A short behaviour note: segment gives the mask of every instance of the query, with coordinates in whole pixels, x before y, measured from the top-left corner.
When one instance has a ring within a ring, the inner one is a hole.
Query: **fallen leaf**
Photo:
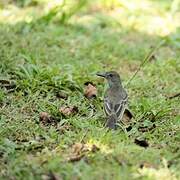
[[[87,145],[82,143],[75,143],[72,147],[72,153],[78,155],[84,152],[90,151],[89,150],[89,149]]]
[[[82,143],[76,143],[72,146],[71,151],[71,152],[67,159],[68,162],[73,162],[81,160],[85,155],[85,152],[89,151],[88,150],[88,146]]]
[[[100,150],[101,149],[94,144],[92,145],[91,146],[83,143],[75,143],[72,147],[72,153],[75,154],[80,154],[86,152],[96,152]]]
[[[68,116],[73,115],[77,113],[78,113],[78,107],[74,106],[69,106],[71,107],[67,106],[63,106],[65,107],[61,107],[59,110],[59,112],[65,116]]]
[[[100,150],[100,148],[99,148],[95,145],[93,144],[92,146],[82,143],[76,143],[72,146],[70,154],[67,159],[68,162],[73,162],[78,161],[85,157],[85,155],[86,155],[91,152],[95,153],[96,152]]]
[[[132,118],[133,118],[133,114],[132,113],[129,109],[125,109],[122,120],[120,120],[124,123],[122,124],[126,124],[126,125],[130,123]]]
[[[53,124],[53,126],[55,122],[56,124],[55,118],[52,117],[49,113],[45,112],[40,112],[39,117],[40,121],[44,124]]]
[[[69,131],[73,128],[69,125],[62,125],[59,127],[57,127],[57,131],[62,134],[63,134],[67,131]]]
[[[133,118],[134,116],[132,112],[128,109],[126,107],[124,114],[129,117],[129,119]]]
[[[85,97],[89,99],[96,98],[97,96],[97,90],[94,84],[90,82],[87,82],[83,85],[85,85],[84,94]]]
[[[79,161],[86,155],[82,154],[80,155],[74,155],[68,158],[67,161],[70,162],[74,162]]]
[[[141,140],[135,139],[134,143],[142,147],[146,148],[150,145],[149,144],[146,140]]]
[[[178,97],[180,97],[180,93],[176,93],[172,95],[170,95],[166,98],[171,99]]]
[[[46,124],[49,120],[50,122],[50,115],[46,112],[40,112],[40,113],[39,117],[42,122],[46,122]]]
[[[147,132],[152,130],[157,127],[156,126],[154,123],[153,125],[149,127],[145,126],[141,126],[137,129],[141,132]]]

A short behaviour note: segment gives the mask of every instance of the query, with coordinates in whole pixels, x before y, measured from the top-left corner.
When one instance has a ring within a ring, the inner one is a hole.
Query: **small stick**
[[[158,50],[165,42],[165,40],[161,40],[163,41],[159,41],[161,42],[154,48],[150,51],[144,59],[142,63],[141,63],[139,67],[134,74],[130,79],[125,86],[126,87],[127,87],[137,74],[145,64],[148,60],[149,61],[152,56],[153,56],[154,52]]]
[[[176,93],[176,94],[170,96],[167,98],[172,99],[180,96],[180,93]]]
[[[86,130],[82,137],[80,141],[80,143],[82,143],[87,134],[89,130],[90,129],[86,129]]]

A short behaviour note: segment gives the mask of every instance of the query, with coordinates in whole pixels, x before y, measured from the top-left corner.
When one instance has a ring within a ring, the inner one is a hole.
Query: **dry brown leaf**
[[[59,112],[65,116],[68,116],[76,114],[78,111],[78,107],[74,106],[69,106],[71,107],[67,106],[63,106],[65,107],[61,107],[59,110]]]
[[[90,152],[96,153],[95,152],[99,151],[99,148],[95,145],[94,144],[91,146],[88,145],[83,143],[76,143],[72,146],[70,154],[67,159],[68,162],[73,162],[78,161],[85,157],[86,154]]]
[[[62,134],[63,134],[67,131],[73,130],[71,129],[73,128],[69,125],[64,124],[64,125],[59,126],[61,127],[57,127],[57,131]]]
[[[44,123],[48,123],[52,120],[49,119],[51,119],[50,115],[46,112],[40,112],[39,117],[40,121]]]
[[[137,129],[141,132],[147,132],[152,130],[157,127],[156,126],[154,123],[153,125],[149,127],[145,126],[145,127],[142,126],[141,128],[141,126]]]
[[[91,146],[83,143],[75,143],[72,147],[72,153],[74,154],[78,154],[78,155],[85,152],[96,152],[100,150],[101,149],[94,144],[92,145]]]
[[[74,162],[79,161],[86,155],[82,154],[80,155],[75,155],[71,156],[66,160],[69,162]]]
[[[82,143],[76,143],[72,146],[71,151],[71,153],[67,159],[68,162],[73,162],[81,160],[85,155],[85,152],[89,151],[88,150],[88,146]]]
[[[130,123],[132,118],[133,118],[133,115],[130,110],[126,109],[125,110],[125,111],[123,115],[122,122],[126,125]]]
[[[47,124],[55,125],[56,123],[56,122],[55,118],[50,115],[49,113],[45,112],[40,112],[39,116],[40,122],[42,122],[44,125]]]
[[[85,83],[84,96],[89,99],[96,98],[97,94],[97,90],[94,84],[90,82],[87,82]]]
[[[180,97],[180,93],[176,93],[172,94],[167,97],[168,99],[172,99],[178,97]]]
[[[72,146],[72,150],[73,154],[78,154],[78,155],[84,152],[90,151],[89,150],[89,149],[87,145],[82,143],[76,143]]]

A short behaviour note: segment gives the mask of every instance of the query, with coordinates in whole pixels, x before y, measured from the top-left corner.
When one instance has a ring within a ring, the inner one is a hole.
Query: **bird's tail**
[[[106,124],[106,128],[107,127],[114,130],[117,128],[116,122],[117,124],[117,115],[115,114],[111,114],[113,115],[108,116]]]

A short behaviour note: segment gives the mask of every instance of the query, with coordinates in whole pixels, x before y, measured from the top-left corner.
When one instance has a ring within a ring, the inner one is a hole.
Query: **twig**
[[[130,79],[125,86],[126,87],[127,87],[137,74],[145,64],[145,63],[149,61],[155,52],[156,51],[165,43],[165,40],[161,40],[163,41],[159,41],[161,42],[149,52],[142,62],[139,67],[134,74]]]
[[[169,96],[168,99],[172,99],[180,96],[180,93],[176,93],[176,94]]]
[[[86,130],[82,137],[80,141],[80,143],[82,143],[87,134],[89,130],[90,129],[86,129]]]

